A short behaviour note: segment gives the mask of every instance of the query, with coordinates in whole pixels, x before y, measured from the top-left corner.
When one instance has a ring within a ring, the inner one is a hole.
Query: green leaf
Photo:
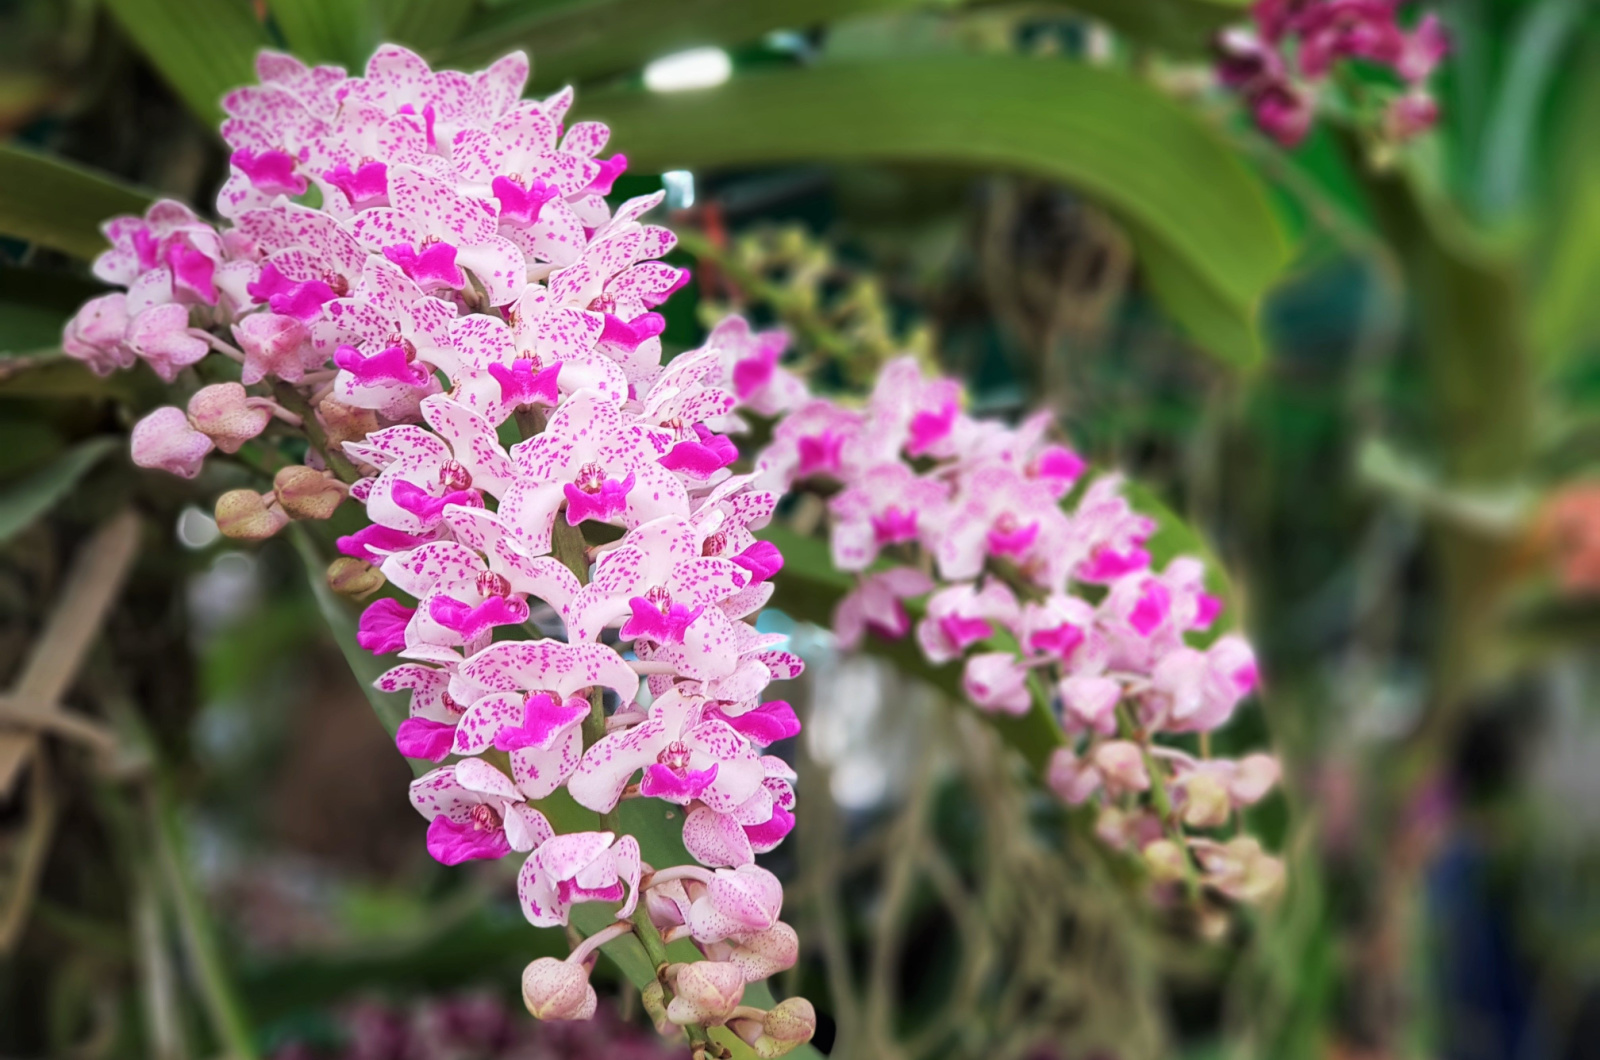
[[[1592,294],[1600,285],[1600,40],[1590,39],[1582,53],[1583,60],[1574,66],[1574,84],[1564,95],[1565,108],[1557,129],[1554,168],[1559,177],[1539,220],[1543,232],[1540,281],[1531,285],[1531,335],[1543,365],[1554,369],[1600,335],[1600,301]]]
[[[307,529],[301,523],[289,526],[289,534],[303,562],[311,590],[322,615],[362,691],[388,733],[393,736],[409,714],[405,694],[380,692],[374,685],[378,677],[401,660],[393,656],[376,656],[356,643],[357,618],[352,605],[328,586],[325,574],[329,560],[325,558]],[[423,760],[408,760],[416,774],[420,775],[432,767]]]
[[[118,214],[141,212],[154,197],[152,193],[111,180],[90,170],[13,145],[0,146],[0,233],[88,260],[109,246],[99,228],[103,221]]]
[[[1181,330],[1203,350],[1225,363],[1241,369],[1254,368],[1264,359],[1264,345],[1257,325],[1258,307],[1239,308],[1226,302],[1212,287],[1196,282],[1198,274],[1175,259],[1166,244],[1141,232],[1135,226],[1128,226],[1147,285]]]
[[[1125,36],[1170,53],[1188,57],[1207,56],[1214,37],[1221,29],[1248,20],[1247,3],[1210,0],[1063,0],[1061,5],[1098,18]]]
[[[908,0],[770,0],[761,4],[743,0],[587,0],[553,4],[543,0],[521,0],[492,7],[464,28],[461,39],[444,51],[450,61],[469,63],[487,62],[513,47],[528,47],[535,59],[533,84],[548,90],[567,83],[636,69],[652,59],[694,46],[744,44],[774,29],[801,29],[860,12],[909,5]]]
[[[249,0],[103,0],[121,27],[192,112],[210,128],[222,121],[221,98],[228,90],[255,81],[254,62],[258,50],[273,46],[264,26],[255,18]]]
[[[100,284],[65,273],[57,273],[0,264],[0,361],[17,356],[37,356],[59,346],[64,324],[83,302],[106,291]]]
[[[269,0],[268,7],[274,21],[294,54],[307,62],[340,64],[349,69],[360,69],[376,43],[376,27],[372,12],[366,0]]]
[[[809,161],[923,162],[1009,169],[1065,182],[1104,204],[1163,252],[1161,290],[1182,293],[1183,317],[1210,341],[1222,341],[1233,331],[1253,332],[1258,304],[1287,261],[1288,248],[1263,186],[1220,137],[1193,112],[1122,72],[1058,60],[944,55],[870,64],[828,63],[810,69],[748,75],[713,90],[667,94],[616,91],[588,97],[585,106],[612,125],[614,138],[639,170],[658,171]]]
[[[475,6],[465,0],[372,0],[384,41],[400,43],[434,57],[458,36]],[[499,52],[490,56],[491,60],[499,57]]]
[[[0,496],[0,545],[7,543],[18,533],[46,514],[73,489],[88,471],[108,453],[120,446],[121,438],[103,436],[89,439],[72,448],[42,469],[6,488]]]

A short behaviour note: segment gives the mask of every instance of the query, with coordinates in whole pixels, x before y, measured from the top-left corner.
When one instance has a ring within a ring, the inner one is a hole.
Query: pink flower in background
[[[1388,104],[1380,132],[1396,141],[1406,140],[1433,126],[1438,110],[1424,85],[1448,50],[1448,41],[1438,17],[1430,11],[1409,31],[1398,21],[1402,0],[1259,0],[1253,7],[1254,29],[1229,29],[1217,38],[1219,81],[1242,96],[1260,129],[1289,148],[1303,141],[1315,119],[1321,87],[1339,63],[1351,59],[1388,67],[1407,87]]]

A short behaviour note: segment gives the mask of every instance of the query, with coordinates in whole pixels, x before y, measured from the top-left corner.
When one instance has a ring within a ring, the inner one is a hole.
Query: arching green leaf
[[[353,71],[360,68],[377,43],[377,24],[367,0],[269,0],[268,9],[292,52],[306,62],[339,64]]]
[[[108,246],[100,230],[101,223],[116,214],[141,212],[154,197],[152,193],[121,183],[73,164],[12,145],[0,146],[0,235],[15,237],[85,259],[93,257]]]
[[[1001,57],[937,56],[892,62],[822,64],[810,69],[745,76],[717,89],[664,95],[620,91],[587,98],[586,111],[611,123],[615,141],[642,170],[690,169],[800,161],[919,161],[1010,169],[1062,181],[1104,204],[1164,253],[1158,292],[1183,292],[1173,305],[1198,339],[1234,350],[1227,359],[1238,360],[1238,343],[1222,339],[1253,331],[1258,304],[1287,261],[1288,247],[1260,182],[1213,130],[1191,111],[1124,73],[1065,61]]]
[[[460,40],[442,50],[442,56],[452,62],[477,63],[489,61],[511,48],[526,47],[534,58],[533,84],[549,90],[567,83],[636,69],[654,58],[694,46],[744,44],[773,29],[802,29],[858,12],[908,5],[908,0],[771,0],[759,4],[744,0],[683,0],[669,4],[656,0],[592,0],[553,4],[539,0],[518,0],[493,6],[463,28]]]
[[[228,90],[254,81],[254,62],[257,51],[273,44],[263,25],[255,17],[249,0],[104,0],[107,7],[129,37],[197,117],[212,128],[222,120],[220,100]]]
[[[36,521],[62,500],[93,466],[119,445],[119,439],[106,436],[88,439],[64,453],[47,466],[20,481],[6,486],[0,494],[0,545],[4,543]]]

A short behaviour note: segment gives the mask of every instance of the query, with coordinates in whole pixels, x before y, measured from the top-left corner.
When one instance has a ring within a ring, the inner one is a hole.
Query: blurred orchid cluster
[[[1253,27],[1226,31],[1218,38],[1218,74],[1223,84],[1241,95],[1259,128],[1284,146],[1293,147],[1305,139],[1316,116],[1335,107],[1332,90],[1340,84],[1340,65],[1353,59],[1393,73],[1401,87],[1374,93],[1375,124],[1384,140],[1396,144],[1429,129],[1437,120],[1438,108],[1426,85],[1449,45],[1437,15],[1426,14],[1409,30],[1400,26],[1399,15],[1403,0],[1258,0],[1252,7]]]
[[[887,362],[863,408],[819,398],[799,406],[775,427],[773,442],[758,460],[758,484],[776,491],[808,486],[826,491],[832,563],[858,580],[835,610],[834,627],[841,647],[855,647],[870,633],[896,640],[912,633],[930,664],[962,663],[962,691],[982,712],[1020,717],[1043,711],[1066,737],[1050,759],[1046,783],[1071,806],[1097,801],[1102,839],[1142,854],[1157,881],[1205,884],[1234,899],[1257,900],[1277,888],[1283,869],[1253,838],[1239,834],[1225,841],[1184,831],[1220,829],[1274,787],[1280,770],[1273,757],[1258,753],[1236,761],[1183,751],[1173,739],[1209,733],[1223,725],[1259,682],[1254,654],[1243,637],[1229,632],[1196,646],[1218,621],[1224,602],[1205,590],[1205,567],[1198,558],[1179,556],[1158,570],[1147,547],[1158,523],[1129,504],[1117,474],[1090,476],[1084,459],[1050,438],[1051,414],[1037,413],[1015,428],[967,415],[960,383],[926,376],[913,357]]]

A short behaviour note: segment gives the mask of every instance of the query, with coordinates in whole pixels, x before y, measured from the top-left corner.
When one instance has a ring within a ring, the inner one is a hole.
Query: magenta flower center
[[[450,460],[443,463],[439,468],[438,477],[440,484],[450,491],[456,491],[468,489],[472,483],[472,476],[466,467],[458,461]]]
[[[486,804],[479,803],[470,812],[470,817],[475,830],[488,832],[501,830],[502,825],[501,816],[492,808]]]
[[[480,595],[487,597],[506,597],[511,593],[511,587],[509,581],[502,575],[492,571],[482,571],[477,575],[475,587]]]
[[[606,479],[605,470],[595,462],[583,464],[574,480],[574,484],[578,489],[587,494],[593,495],[601,492]]]
[[[681,775],[687,771],[690,763],[691,752],[688,746],[680,741],[673,741],[658,754],[657,762]]]
[[[647,590],[643,598],[664,615],[670,611],[673,601],[670,591],[664,587],[658,585]]]

